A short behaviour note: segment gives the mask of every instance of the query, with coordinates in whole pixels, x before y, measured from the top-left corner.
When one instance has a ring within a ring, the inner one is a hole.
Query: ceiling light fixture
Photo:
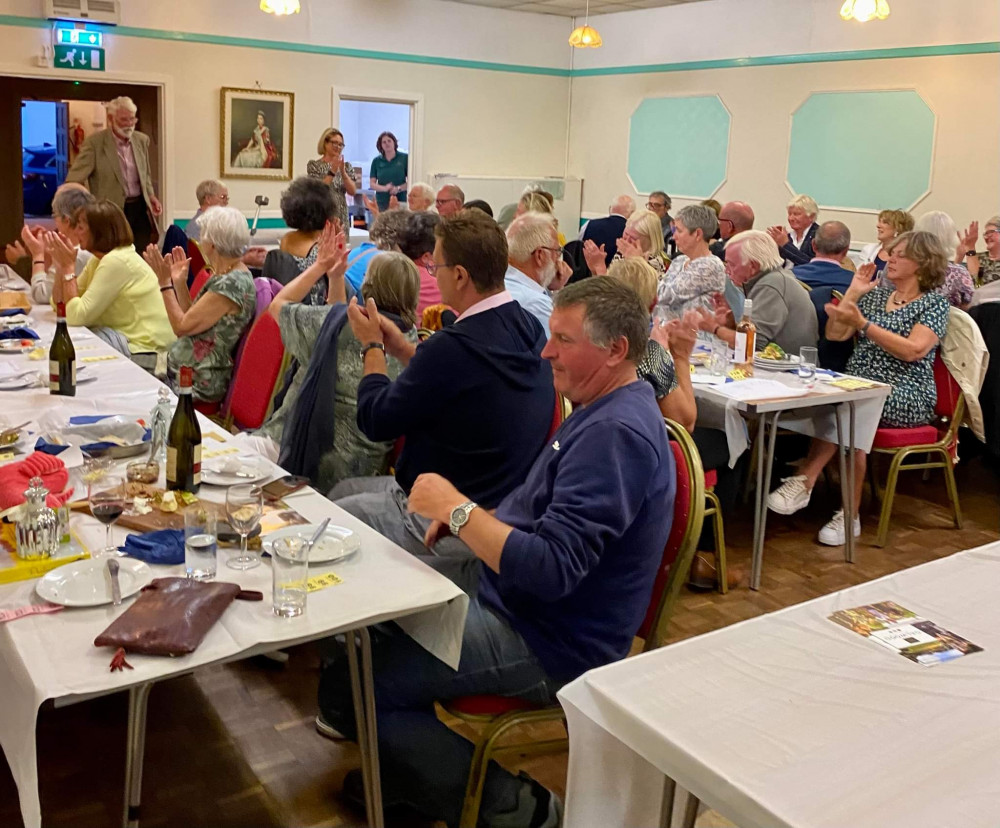
[[[300,12],[301,7],[299,0],[260,0],[260,8],[263,12],[280,16],[288,15]]]
[[[587,0],[586,8],[585,25],[576,27],[572,32],[568,41],[571,46],[579,48],[596,48],[602,46],[603,42],[599,33],[593,28],[589,26],[589,0]]]
[[[845,0],[840,12],[840,16],[847,21],[854,19],[860,22],[867,22],[873,19],[885,20],[889,15],[890,9],[887,0]]]

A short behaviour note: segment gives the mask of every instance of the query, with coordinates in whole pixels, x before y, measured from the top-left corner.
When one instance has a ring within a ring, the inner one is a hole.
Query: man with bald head
[[[811,261],[795,266],[792,272],[797,279],[813,288],[823,286],[845,291],[852,281],[853,272],[843,267],[843,263],[849,251],[851,236],[849,228],[841,221],[829,221],[823,223],[816,232],[813,242],[814,257]]]
[[[463,209],[465,200],[464,192],[457,185],[445,185],[438,192],[435,201],[435,205],[439,214],[442,218],[454,215]]]
[[[753,228],[755,216],[752,209],[747,203],[740,201],[731,201],[723,205],[720,211],[718,219],[721,240],[714,242],[710,247],[711,252],[725,262],[725,247],[728,240],[737,234]]]
[[[616,197],[609,206],[609,214],[606,218],[593,219],[587,222],[580,235],[580,241],[592,240],[599,247],[604,246],[608,267],[617,251],[617,243],[624,233],[626,221],[635,210],[635,202],[630,196],[622,194]]]

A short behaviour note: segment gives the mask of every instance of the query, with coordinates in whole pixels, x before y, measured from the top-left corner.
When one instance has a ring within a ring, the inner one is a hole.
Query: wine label
[[[200,486],[201,478],[202,448],[200,442],[193,447],[193,483]]]
[[[49,391],[58,393],[60,389],[60,369],[58,361],[54,360],[49,360]],[[76,386],[76,362],[74,359],[70,364],[71,382],[72,386]]]
[[[165,476],[168,482],[175,482],[177,475],[177,449],[173,447],[167,446],[167,459]]]
[[[734,356],[734,362],[738,365],[742,364],[748,361],[747,354],[747,340],[748,338],[746,333],[737,331],[735,335]]]

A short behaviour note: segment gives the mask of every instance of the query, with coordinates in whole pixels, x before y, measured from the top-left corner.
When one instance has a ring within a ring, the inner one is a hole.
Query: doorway
[[[103,102],[123,94],[133,99],[138,108],[138,130],[149,135],[155,145],[162,146],[160,115],[160,90],[158,86],[116,82],[58,80],[28,77],[0,76],[0,123],[10,124],[13,140],[4,143],[0,155],[0,191],[8,195],[0,203],[0,247],[18,238],[24,222],[44,224],[51,213],[51,198],[56,187],[63,181],[83,139],[105,123]],[[154,181],[160,181],[160,159],[157,152],[150,152],[150,162]],[[30,263],[22,260],[17,269],[30,269]]]

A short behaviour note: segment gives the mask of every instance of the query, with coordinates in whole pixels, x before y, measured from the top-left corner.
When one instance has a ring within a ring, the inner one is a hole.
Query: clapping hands
[[[154,244],[149,244],[143,254],[143,258],[156,274],[161,288],[172,286],[176,281],[186,281],[191,260],[187,256],[186,251],[181,247],[176,245],[165,257]]]
[[[606,253],[604,244],[599,247],[590,239],[584,241],[583,248],[583,254],[588,268],[593,275],[605,275],[607,272]]]

